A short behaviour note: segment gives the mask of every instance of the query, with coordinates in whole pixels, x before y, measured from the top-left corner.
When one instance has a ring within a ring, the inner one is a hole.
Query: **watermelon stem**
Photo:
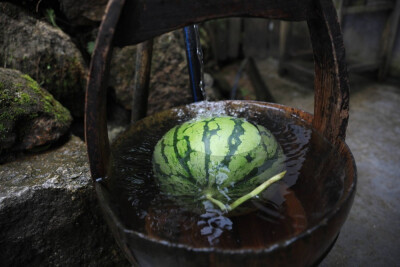
[[[227,212],[231,211],[251,198],[255,197],[267,188],[273,183],[278,181],[284,177],[287,171],[286,170],[272,177],[257,187],[249,193],[239,198],[229,205],[227,205],[218,200],[214,198],[213,198],[211,194],[207,194],[205,195],[206,199],[210,201],[214,204],[218,206],[223,212]]]
[[[210,201],[216,205],[223,211],[229,211],[229,206],[226,206],[225,204],[218,200],[212,197],[211,194],[207,194],[205,195],[206,199]]]
[[[228,210],[230,211],[234,209],[243,203],[251,198],[252,198],[259,194],[263,191],[273,183],[283,178],[286,173],[286,170],[272,177],[253,190],[249,193],[241,197],[236,200],[231,204],[228,206]]]

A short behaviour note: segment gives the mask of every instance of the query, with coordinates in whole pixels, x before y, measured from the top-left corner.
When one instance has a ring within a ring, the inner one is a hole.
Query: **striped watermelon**
[[[153,154],[153,171],[162,192],[166,193],[185,204],[192,204],[203,199],[208,199],[222,208],[229,207],[229,203],[246,195],[283,169],[284,156],[281,148],[270,131],[262,126],[252,124],[241,118],[227,117],[214,117],[186,122],[171,129],[158,141]]]

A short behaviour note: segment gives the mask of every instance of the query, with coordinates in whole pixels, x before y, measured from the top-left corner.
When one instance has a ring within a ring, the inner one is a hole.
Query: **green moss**
[[[25,109],[21,108],[22,107],[19,107],[15,108],[9,109],[13,111],[8,111],[2,110],[1,114],[0,115],[0,122],[2,122],[4,127],[4,122],[11,121],[18,117],[26,112]]]
[[[71,118],[71,117],[67,109],[66,109],[57,101],[50,95],[46,95],[44,99],[44,108],[45,112],[49,113],[54,115],[57,120],[62,123],[65,123],[72,119]]]
[[[39,71],[34,77],[40,87],[46,88],[56,100],[60,101],[63,105],[71,110],[74,115],[81,116],[83,108],[84,98],[85,67],[78,53],[76,54],[73,53],[60,61],[50,54],[42,56],[40,61],[36,67]],[[30,80],[29,76],[25,75],[26,80]]]
[[[26,82],[13,83],[4,79],[0,83],[1,87],[0,94],[0,139],[7,139],[7,137],[11,132],[15,125],[16,121],[27,120],[32,120],[42,115],[50,116],[52,117],[61,124],[68,124],[72,119],[69,111],[65,108],[46,91],[40,87],[38,83],[32,79],[29,75],[22,75],[22,77]],[[32,90],[25,90],[27,86]]]
[[[5,111],[1,113],[0,116],[0,122],[2,122],[6,120],[7,119],[8,119],[12,118],[11,113],[6,111]]]
[[[6,103],[10,101],[11,99],[10,95],[9,94],[9,90],[5,89],[5,90],[0,91],[0,100],[1,106],[5,105],[2,103]]]
[[[1,91],[0,92],[0,106],[1,108],[5,108],[7,106],[13,106],[13,102],[22,105],[28,105],[35,104],[35,102],[32,98],[30,94],[23,92],[23,84],[19,83],[13,85],[17,89],[16,91],[8,89],[4,89],[7,87],[2,83],[3,87]]]
[[[42,101],[44,112],[45,112],[52,115],[61,123],[66,123],[70,121],[71,120],[71,116],[68,110],[61,105],[57,100],[55,100],[53,96],[42,89],[36,81],[32,79],[29,75],[23,75],[22,77],[26,79],[28,83],[26,84],[42,97]]]
[[[30,95],[26,93],[21,93],[18,101],[21,104],[28,104],[32,103],[32,100]]]
[[[26,79],[28,82],[28,86],[31,88],[37,93],[41,95],[43,95],[43,93],[38,83],[29,76],[30,75],[25,74],[21,76],[23,77],[22,78]]]

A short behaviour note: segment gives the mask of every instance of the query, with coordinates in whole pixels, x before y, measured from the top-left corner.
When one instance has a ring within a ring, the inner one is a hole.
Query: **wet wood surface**
[[[320,13],[320,16],[307,20],[313,48],[315,71],[314,88],[315,92],[314,105],[314,115],[313,126],[329,140],[334,144],[338,143],[336,139],[344,139],[348,122],[349,102],[349,90],[348,77],[345,59],[345,51],[340,27],[333,2],[326,0],[316,1],[317,9]]]
[[[213,0],[179,0],[175,1],[155,0],[147,0],[145,1],[127,1],[122,14],[115,40],[115,44],[119,46],[138,43],[170,31],[195,23],[217,18],[238,16],[253,17],[261,17],[273,19],[281,19],[297,21],[304,20],[316,14],[312,12],[313,0],[282,0],[278,1],[272,0],[254,0],[250,1],[246,0],[221,0],[217,1]]]
[[[120,14],[125,1],[123,0],[113,0],[108,3],[106,10],[107,15],[102,22],[96,42],[94,51],[92,57],[89,73],[86,95],[85,118],[85,136],[89,160],[92,179],[104,178],[107,172],[107,168],[109,156],[109,143],[107,129],[106,102],[107,81],[109,73],[109,67],[113,48],[112,44],[116,25],[119,19]]]
[[[138,45],[136,55],[136,62],[134,82],[133,87],[132,96],[131,124],[145,117],[146,116],[148,99],[149,91],[149,85],[151,65],[153,46],[153,39],[144,42]]]

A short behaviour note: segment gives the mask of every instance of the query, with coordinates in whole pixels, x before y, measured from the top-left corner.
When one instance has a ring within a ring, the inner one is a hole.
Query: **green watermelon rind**
[[[168,131],[158,142],[153,153],[153,168],[156,179],[162,192],[174,197],[179,202],[188,205],[203,199],[206,194],[212,195],[216,199],[226,204],[248,193],[271,177],[284,169],[284,161],[285,157],[282,149],[271,132],[261,125],[254,125],[241,118],[227,117],[214,117],[199,120],[189,121],[175,127]],[[215,156],[216,152],[212,153],[211,144],[214,140],[229,143],[226,153],[226,146],[219,144],[218,148],[226,154]],[[222,124],[224,129],[231,127],[232,132],[225,141],[223,134],[218,137]],[[246,136],[246,129],[252,132],[252,136]],[[195,139],[197,147],[191,147]],[[228,120],[233,122],[233,129],[229,124]],[[200,142],[205,148],[198,147]],[[252,137],[252,142],[245,139]],[[185,135],[185,131],[191,133]],[[245,142],[247,146],[241,146]],[[235,153],[239,150],[243,153]],[[257,138],[254,133],[258,134]]]

